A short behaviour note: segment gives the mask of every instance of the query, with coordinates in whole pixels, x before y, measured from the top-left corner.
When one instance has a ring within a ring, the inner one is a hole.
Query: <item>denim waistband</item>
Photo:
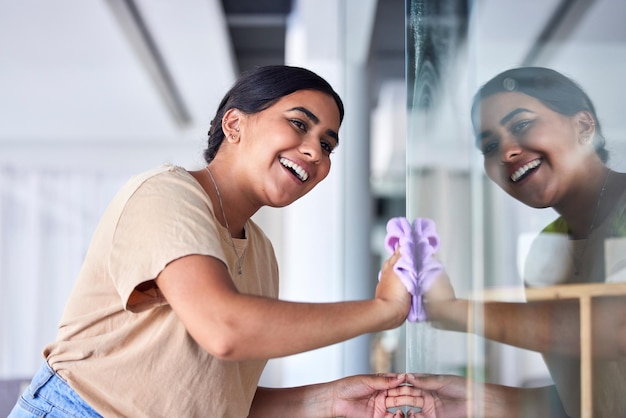
[[[38,393],[41,388],[55,375],[55,373],[48,364],[47,362],[44,362],[32,379],[28,391],[29,395],[34,398]]]
[[[45,361],[32,379],[29,387],[26,392],[32,399],[40,396],[47,399],[55,404],[60,401],[62,405],[56,405],[69,412],[76,416],[97,417],[101,416],[71,388],[68,383],[64,380],[49,366]]]

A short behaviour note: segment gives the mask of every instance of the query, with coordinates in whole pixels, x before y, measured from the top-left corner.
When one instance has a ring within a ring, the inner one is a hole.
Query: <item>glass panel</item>
[[[495,406],[487,401],[494,394],[510,412],[522,409],[527,416],[556,416],[563,407],[569,416],[626,417],[626,362],[623,357],[625,343],[619,339],[626,303],[621,295],[626,293],[626,232],[623,214],[626,198],[624,139],[626,121],[621,115],[621,89],[626,63],[626,2],[620,1],[406,0],[407,92],[407,219],[430,218],[435,222],[440,242],[437,257],[443,264],[460,303],[440,303],[450,309],[434,311],[446,323],[435,328],[432,321],[409,323],[403,328],[404,363],[397,366],[409,372],[461,375],[462,394],[476,400],[466,406],[469,416],[483,416]],[[558,73],[537,69],[514,72],[497,80],[472,111],[472,101],[477,90],[500,72],[519,67],[546,67]],[[603,138],[610,158],[604,163]],[[559,218],[548,233],[541,231]],[[523,396],[514,403],[512,394]],[[505,385],[516,389],[502,392]]]
[[[407,4],[407,47],[409,52],[407,56],[408,141],[407,150],[408,175],[407,180],[407,218],[425,217],[435,221],[441,241],[440,255],[446,263],[446,268],[452,277],[463,277],[471,268],[471,252],[462,249],[470,249],[471,210],[458,211],[459,206],[469,208],[471,200],[470,190],[469,149],[464,132],[466,115],[454,108],[462,101],[456,98],[462,91],[459,85],[452,85],[448,80],[457,79],[451,72],[455,71],[458,54],[466,37],[468,20],[466,3],[455,0],[437,1],[414,1]],[[466,352],[467,337],[461,334],[435,332],[428,323],[409,323],[407,327],[406,369],[427,372],[463,373],[467,365]],[[454,257],[445,257],[446,253],[454,254]],[[465,242],[459,249],[455,247]],[[472,283],[464,280],[468,286]]]

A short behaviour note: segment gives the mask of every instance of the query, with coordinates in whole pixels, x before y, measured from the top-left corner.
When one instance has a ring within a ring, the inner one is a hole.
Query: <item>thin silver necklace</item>
[[[207,165],[206,169],[211,179],[215,189],[223,218],[227,229],[231,245],[237,257],[237,267],[238,275],[242,275],[242,269],[245,258],[245,248],[240,257],[238,252],[231,233],[227,218],[225,213],[221,196],[219,189],[215,180]]]
[[[574,266],[574,272],[575,276],[578,276],[580,272],[580,264],[587,248],[591,235],[595,227],[596,218],[598,213],[599,208],[604,194],[609,176],[611,171],[608,168],[603,183],[592,218],[586,238],[582,248],[578,255],[572,253],[572,257]]]

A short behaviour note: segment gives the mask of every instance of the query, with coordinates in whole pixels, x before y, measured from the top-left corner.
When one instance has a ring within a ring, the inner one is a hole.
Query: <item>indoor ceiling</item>
[[[286,28],[288,16],[292,9],[292,0],[221,0],[239,72],[245,71],[259,65],[284,64]]]
[[[223,7],[236,61],[239,71],[244,71],[259,65],[284,63],[286,25],[288,16],[292,9],[292,0],[221,0]],[[404,29],[405,11],[404,0],[377,0],[376,14],[371,42],[369,63],[371,84],[375,93],[385,80],[405,78],[405,33]]]
[[[87,159],[93,159],[92,149],[103,160],[107,149],[142,144],[152,145],[145,153],[157,148],[168,150],[174,146],[198,141],[204,136],[217,102],[239,73],[255,66],[284,62],[285,35],[287,19],[292,7],[291,0],[187,0],[174,2],[167,0],[21,0],[0,2],[0,148],[0,158],[32,158],[31,148],[51,147],[52,153],[65,149],[83,149]],[[373,44],[380,57],[373,66],[378,81],[387,76],[404,77],[403,1],[381,0]],[[54,159],[40,152],[33,158],[48,164]]]
[[[197,142],[205,133],[218,100],[239,72],[257,65],[282,62],[286,21],[291,8],[291,0],[90,0],[20,0],[0,2],[0,143],[4,155],[24,144],[58,147],[62,144],[105,148],[105,144],[140,143],[168,147],[170,143]],[[583,84],[599,104],[599,110],[606,120],[607,133],[622,134],[621,104],[615,91],[621,87],[626,67],[626,30],[622,22],[626,16],[626,2],[622,0],[480,0],[472,2],[478,11],[468,34],[473,46],[469,53],[474,58],[468,71],[475,82],[480,82],[504,68],[528,62],[566,69]],[[405,73],[405,2],[401,0],[378,0],[369,63],[373,99],[384,80],[403,78]],[[444,0],[437,3],[444,12],[445,5],[465,2]]]

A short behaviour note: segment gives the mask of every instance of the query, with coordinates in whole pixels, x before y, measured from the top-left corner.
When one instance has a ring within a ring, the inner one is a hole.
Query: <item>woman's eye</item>
[[[514,123],[511,128],[511,132],[514,134],[518,134],[522,132],[530,125],[531,121],[527,120],[521,120],[521,121]]]
[[[299,129],[306,132],[307,131],[307,127],[305,123],[301,121],[296,119],[292,119],[291,122],[291,123]]]
[[[498,145],[499,144],[495,141],[491,141],[487,142],[481,146],[481,151],[483,155],[486,155],[492,152],[497,149]]]
[[[330,154],[334,151],[334,147],[330,143],[325,141],[321,141],[321,146],[323,149],[325,151]]]

